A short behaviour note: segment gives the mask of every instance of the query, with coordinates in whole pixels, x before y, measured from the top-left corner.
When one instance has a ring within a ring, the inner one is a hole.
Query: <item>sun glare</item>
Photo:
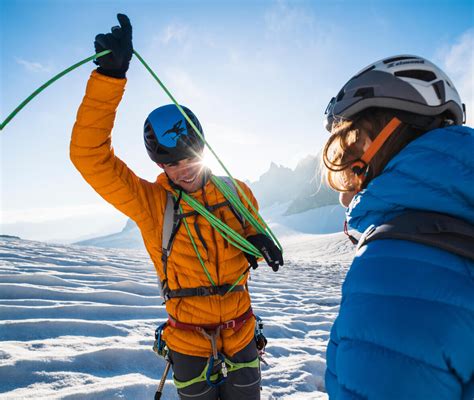
[[[209,151],[205,151],[202,159],[202,163],[203,167],[206,167],[210,169],[214,174],[222,170],[222,168],[219,163],[213,155]]]

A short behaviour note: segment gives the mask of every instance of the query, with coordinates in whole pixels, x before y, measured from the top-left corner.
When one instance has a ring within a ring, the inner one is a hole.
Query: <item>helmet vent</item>
[[[148,121],[148,119],[145,123],[144,130],[145,133],[150,131],[151,129],[151,125]]]
[[[344,90],[341,90],[336,97],[336,101],[338,102],[342,100],[344,96],[345,95]]]
[[[161,146],[157,146],[157,148],[155,150],[156,153],[162,155],[170,154],[169,153],[169,151],[168,151],[164,148]]]
[[[445,100],[446,94],[445,87],[442,80],[441,80],[434,83],[433,86],[438,98],[439,98],[441,102],[444,102]]]
[[[409,56],[401,56],[399,57],[394,57],[387,59],[383,61],[384,64],[388,64],[399,61],[411,59],[417,59],[417,57]]]
[[[410,78],[420,80],[427,82],[430,82],[438,78],[436,76],[432,71],[422,70],[407,70],[405,71],[398,71],[394,73],[395,76],[400,77]]]
[[[358,97],[367,98],[374,97],[374,89],[371,87],[367,87],[365,88],[360,88],[355,92],[354,97]]]

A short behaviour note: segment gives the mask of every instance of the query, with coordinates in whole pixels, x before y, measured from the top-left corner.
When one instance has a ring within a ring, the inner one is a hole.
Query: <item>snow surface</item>
[[[325,206],[309,210],[296,214],[285,215],[284,213],[288,207],[288,203],[282,203],[278,204],[274,204],[261,210],[260,213],[269,225],[276,225],[280,226],[278,233],[280,235],[287,235],[291,230],[293,235],[299,233],[314,234],[326,234],[339,232],[343,230],[343,226],[345,219],[345,208],[338,204]]]
[[[0,399],[152,399],[164,367],[164,361],[152,352],[154,328],[167,318],[159,293],[155,271],[145,251],[56,245],[3,237],[0,241]],[[269,341],[266,360],[269,366],[262,365],[262,399],[327,399],[324,389],[325,351],[330,329],[338,310],[341,283],[353,254],[353,248],[343,234],[321,235],[303,235],[284,237],[286,265],[276,274],[263,264],[255,271],[249,284],[255,312],[264,319],[265,333]],[[170,373],[163,394],[163,399],[178,399]]]

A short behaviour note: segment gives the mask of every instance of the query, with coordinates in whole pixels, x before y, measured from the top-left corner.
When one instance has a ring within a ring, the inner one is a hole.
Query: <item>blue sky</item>
[[[93,53],[93,39],[97,33],[106,32],[116,23],[116,12],[124,12],[130,17],[134,30],[134,47],[156,71],[178,100],[196,113],[213,148],[236,177],[255,180],[267,169],[271,161],[291,167],[308,154],[316,154],[326,138],[322,125],[322,115],[328,101],[353,74],[368,64],[383,57],[404,53],[421,55],[437,63],[450,75],[470,110],[473,103],[473,1],[467,1],[209,1],[20,1],[2,0],[0,4],[1,60],[1,120],[35,89],[61,70]],[[72,238],[95,232],[116,229],[125,219],[103,202],[74,169],[68,158],[69,137],[89,74],[94,66],[90,63],[64,77],[31,102],[0,134],[1,158],[1,192],[2,232],[12,234],[16,231],[29,238]],[[117,154],[142,177],[153,181],[159,171],[148,158],[142,142],[142,124],[148,112],[170,101],[137,60],[132,59],[126,93],[119,109],[114,132],[114,146]],[[209,163],[218,172],[215,161]]]

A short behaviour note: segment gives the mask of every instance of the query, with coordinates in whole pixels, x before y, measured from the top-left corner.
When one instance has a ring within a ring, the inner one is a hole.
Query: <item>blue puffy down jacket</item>
[[[343,284],[340,312],[333,326],[327,352],[326,388],[330,399],[408,400],[474,400],[474,262],[437,248],[401,240],[379,240],[370,243],[358,251]],[[350,227],[362,232],[373,225],[377,226],[408,210],[424,210],[445,213],[465,220],[474,225],[474,129],[457,126],[431,131],[411,143],[392,159],[381,174],[353,199],[347,211],[347,218]]]

